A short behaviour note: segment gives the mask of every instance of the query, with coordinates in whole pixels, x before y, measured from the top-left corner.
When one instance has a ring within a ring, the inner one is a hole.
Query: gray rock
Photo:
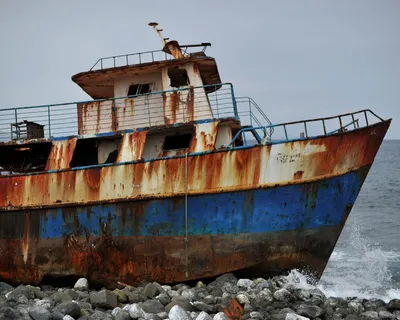
[[[273,296],[274,298],[279,301],[284,301],[286,302],[292,300],[292,295],[287,289],[283,288],[278,290],[273,294]]]
[[[159,289],[159,285],[155,283],[148,283],[145,287],[143,291],[143,293],[146,297],[151,298],[153,298],[161,293]]]
[[[23,319],[20,312],[10,307],[8,307],[0,309],[0,320],[3,315],[3,319],[8,320],[19,320]]]
[[[347,316],[346,314],[345,320],[359,320],[359,316],[355,314],[348,314]]]
[[[63,318],[63,320],[76,320],[74,318],[68,315],[65,315]]]
[[[122,308],[116,307],[118,308],[114,308],[111,314],[114,318],[116,320],[130,320],[131,318],[128,311],[122,309]]]
[[[222,291],[230,295],[236,295],[239,291],[239,289],[236,284],[234,284],[227,282],[222,287]]]
[[[13,290],[15,288],[10,285],[4,282],[0,282],[0,292],[1,294],[5,294],[5,293]]]
[[[254,312],[250,312],[250,318],[253,319],[263,319],[263,314],[261,312],[253,311]]]
[[[27,296],[22,295],[18,297],[16,302],[18,303],[16,304],[28,304],[29,301],[28,300],[26,297]]]
[[[52,293],[51,297],[55,302],[57,304],[64,302],[72,301],[72,297],[67,293],[65,292],[57,292],[53,294]]]
[[[368,311],[375,311],[379,308],[385,306],[385,302],[383,300],[379,299],[369,299],[363,303],[364,308]]]
[[[216,311],[215,310],[214,306],[208,305],[203,302],[202,302],[197,301],[192,303],[193,307],[199,311],[203,311],[208,313],[212,313]]]
[[[51,320],[52,316],[50,311],[48,311],[45,307],[36,305],[29,308],[29,316],[35,320]]]
[[[161,319],[157,314],[149,313],[145,313],[145,318],[143,319],[148,320],[161,320]]]
[[[237,279],[235,275],[231,273],[227,273],[217,278],[214,281],[207,285],[208,288],[212,289],[216,287],[222,287],[224,283],[228,283],[237,284],[238,279]]]
[[[165,308],[165,310],[168,314],[169,312],[173,306],[178,305],[183,309],[186,311],[193,311],[193,307],[192,306],[188,300],[182,297],[179,296],[172,299],[171,303],[169,303]]]
[[[125,293],[128,297],[130,302],[132,303],[136,303],[143,302],[147,300],[147,297],[145,295],[138,293],[133,293],[127,294],[125,291]]]
[[[81,290],[88,290],[89,288],[89,284],[87,279],[85,278],[82,278],[78,279],[74,286],[74,289]]]
[[[391,319],[396,319],[396,317],[391,313],[387,311],[379,311],[378,314],[379,318],[382,319],[388,320]]]
[[[64,292],[72,298],[72,300],[77,300],[79,298],[79,294],[75,291],[70,289],[66,289]]]
[[[8,293],[6,295],[7,298],[11,298],[15,300],[17,300],[21,295],[25,296],[28,300],[34,299],[35,297],[35,291],[40,291],[40,289],[29,285],[25,286],[23,285],[21,285],[16,288]]]
[[[211,295],[206,296],[203,300],[206,304],[210,304],[211,305],[216,304],[216,298]]]
[[[386,307],[389,311],[400,310],[400,299],[394,299],[390,300],[388,304],[387,303]]]
[[[164,306],[171,302],[171,298],[167,295],[169,294],[163,293],[164,294],[160,294],[154,298],[161,302]]]
[[[196,299],[195,290],[196,289],[189,289],[181,291],[181,296],[185,298],[191,302],[192,302]]]
[[[35,305],[41,307],[43,307],[47,309],[50,309],[54,304],[53,300],[50,298],[46,298],[44,299],[35,301]]]
[[[91,303],[93,307],[98,307],[102,308],[113,309],[118,306],[117,296],[114,292],[107,290],[102,290],[98,292],[91,292],[89,296],[90,300],[90,304]]]
[[[365,309],[361,303],[357,301],[352,301],[348,303],[348,307],[350,312],[355,314],[359,314],[365,311]]]
[[[66,302],[63,302],[59,304],[53,308],[53,313],[58,312],[64,315],[69,315],[73,317],[73,318],[77,318],[80,317],[81,314],[80,309],[77,303],[70,301]]]
[[[247,288],[251,288],[255,286],[254,282],[252,280],[248,279],[239,279],[237,282],[237,287],[247,289]]]
[[[203,311],[201,312],[200,312],[198,316],[197,315],[196,320],[212,320],[212,317],[207,313]]]
[[[168,314],[170,320],[192,320],[188,313],[178,305],[174,305],[170,310]]]
[[[259,292],[256,299],[258,304],[260,304],[262,308],[266,308],[269,305],[274,301],[274,297],[270,290],[266,288],[263,289],[263,290]]]
[[[361,319],[366,320],[378,320],[379,318],[378,312],[374,311],[367,311],[361,314]]]
[[[327,300],[327,303],[330,304],[333,309],[340,308],[347,308],[348,304],[344,299],[340,298],[333,297],[329,297]]]
[[[324,314],[324,310],[317,306],[313,305],[310,305],[302,304],[297,307],[297,314],[308,317],[313,319],[319,317],[323,314]]]
[[[305,317],[302,316],[295,313],[290,313],[286,314],[285,320],[310,320],[309,318]]]
[[[62,320],[64,316],[62,313],[58,312],[52,312],[52,320]]]
[[[129,308],[128,312],[129,312],[130,317],[133,319],[143,318],[145,317],[145,313],[142,309],[138,304],[132,304]]]
[[[229,320],[229,318],[224,314],[226,313],[220,312],[216,314],[213,318],[213,320]]]
[[[396,310],[397,311],[393,311],[393,315],[397,318],[396,319],[400,320],[400,311]]]
[[[168,314],[166,312],[162,312],[157,314],[161,319],[167,319],[168,318]]]
[[[159,313],[165,311],[165,308],[163,304],[159,301],[154,299],[150,299],[142,303],[139,303],[139,305],[145,313]]]
[[[285,320],[286,318],[287,313],[276,313],[271,315],[271,320]]]
[[[95,312],[88,318],[91,320],[105,320],[103,319],[109,320],[113,320],[113,318],[110,314],[103,312],[99,310],[95,310]]]

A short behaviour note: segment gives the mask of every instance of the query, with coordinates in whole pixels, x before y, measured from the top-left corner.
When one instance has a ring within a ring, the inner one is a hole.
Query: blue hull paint
[[[365,176],[356,172],[350,172],[348,174],[313,183],[292,185],[282,187],[192,196],[188,197],[188,235],[233,235],[247,233],[259,233],[320,228],[326,226],[337,226],[342,222],[349,206],[353,206]],[[112,236],[185,236],[184,198],[173,198],[100,205],[70,208],[47,209],[45,215],[41,214],[39,238],[50,239],[59,238],[73,234],[82,236],[89,232],[91,236],[101,236],[105,231]]]

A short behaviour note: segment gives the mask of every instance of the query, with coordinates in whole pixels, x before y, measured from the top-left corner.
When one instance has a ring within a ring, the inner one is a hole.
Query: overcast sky
[[[146,23],[156,20],[164,30],[164,35],[183,44],[203,42],[212,42],[207,54],[216,57],[222,81],[234,83],[236,95],[252,96],[275,123],[313,117],[328,116],[369,107],[384,118],[395,118],[386,138],[400,138],[400,12],[400,0],[334,0],[218,1],[133,1],[36,1],[0,0],[0,108],[84,100],[89,98],[71,79],[72,74],[89,70],[99,57],[150,50],[160,49],[160,40]]]

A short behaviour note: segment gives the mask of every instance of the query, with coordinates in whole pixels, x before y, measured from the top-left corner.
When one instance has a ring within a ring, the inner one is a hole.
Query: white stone
[[[253,287],[255,285],[253,281],[249,279],[239,279],[237,283],[237,286],[240,288],[246,288],[246,289],[250,287]]]
[[[74,318],[69,315],[65,315],[63,318],[63,320],[74,320]]]
[[[236,298],[240,304],[244,305],[245,304],[250,304],[250,300],[249,299],[245,294],[238,294],[236,297]]]
[[[207,313],[203,311],[197,316],[196,320],[212,320],[213,318]]]
[[[287,313],[285,319],[286,320],[310,320],[309,318],[302,316],[299,315],[294,313]]]
[[[192,320],[192,319],[187,312],[178,305],[176,305],[172,307],[168,315],[170,320]]]
[[[128,311],[130,316],[132,319],[145,318],[145,313],[142,309],[138,304],[132,304],[129,309]]]
[[[229,318],[224,314],[226,313],[220,312],[218,313],[214,316],[213,320],[229,320]]]
[[[75,282],[74,289],[83,290],[87,290],[89,287],[88,280],[85,278],[80,278],[76,283]]]

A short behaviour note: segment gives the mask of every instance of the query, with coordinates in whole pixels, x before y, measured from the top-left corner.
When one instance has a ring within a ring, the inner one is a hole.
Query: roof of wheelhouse
[[[166,41],[169,39],[161,37],[161,29],[157,29],[157,23],[149,23],[160,36],[164,46],[162,50],[141,52],[137,53],[103,58],[99,59],[96,63],[90,70],[73,75],[72,80],[76,83],[88,94],[94,99],[110,98],[114,96],[114,79],[131,75],[149,74],[156,72],[165,67],[176,67],[190,63],[195,63],[199,70],[204,85],[216,85],[222,82],[220,77],[215,59],[206,55],[205,52],[206,48],[212,44],[205,43],[190,45],[180,45],[176,40]],[[206,88],[209,93],[219,89],[220,86]],[[200,48],[204,49],[194,52],[187,52],[195,48]],[[112,67],[104,67],[107,61],[109,64],[111,60]],[[135,59],[135,63],[131,63],[128,59]],[[118,65],[122,60],[122,64]]]

